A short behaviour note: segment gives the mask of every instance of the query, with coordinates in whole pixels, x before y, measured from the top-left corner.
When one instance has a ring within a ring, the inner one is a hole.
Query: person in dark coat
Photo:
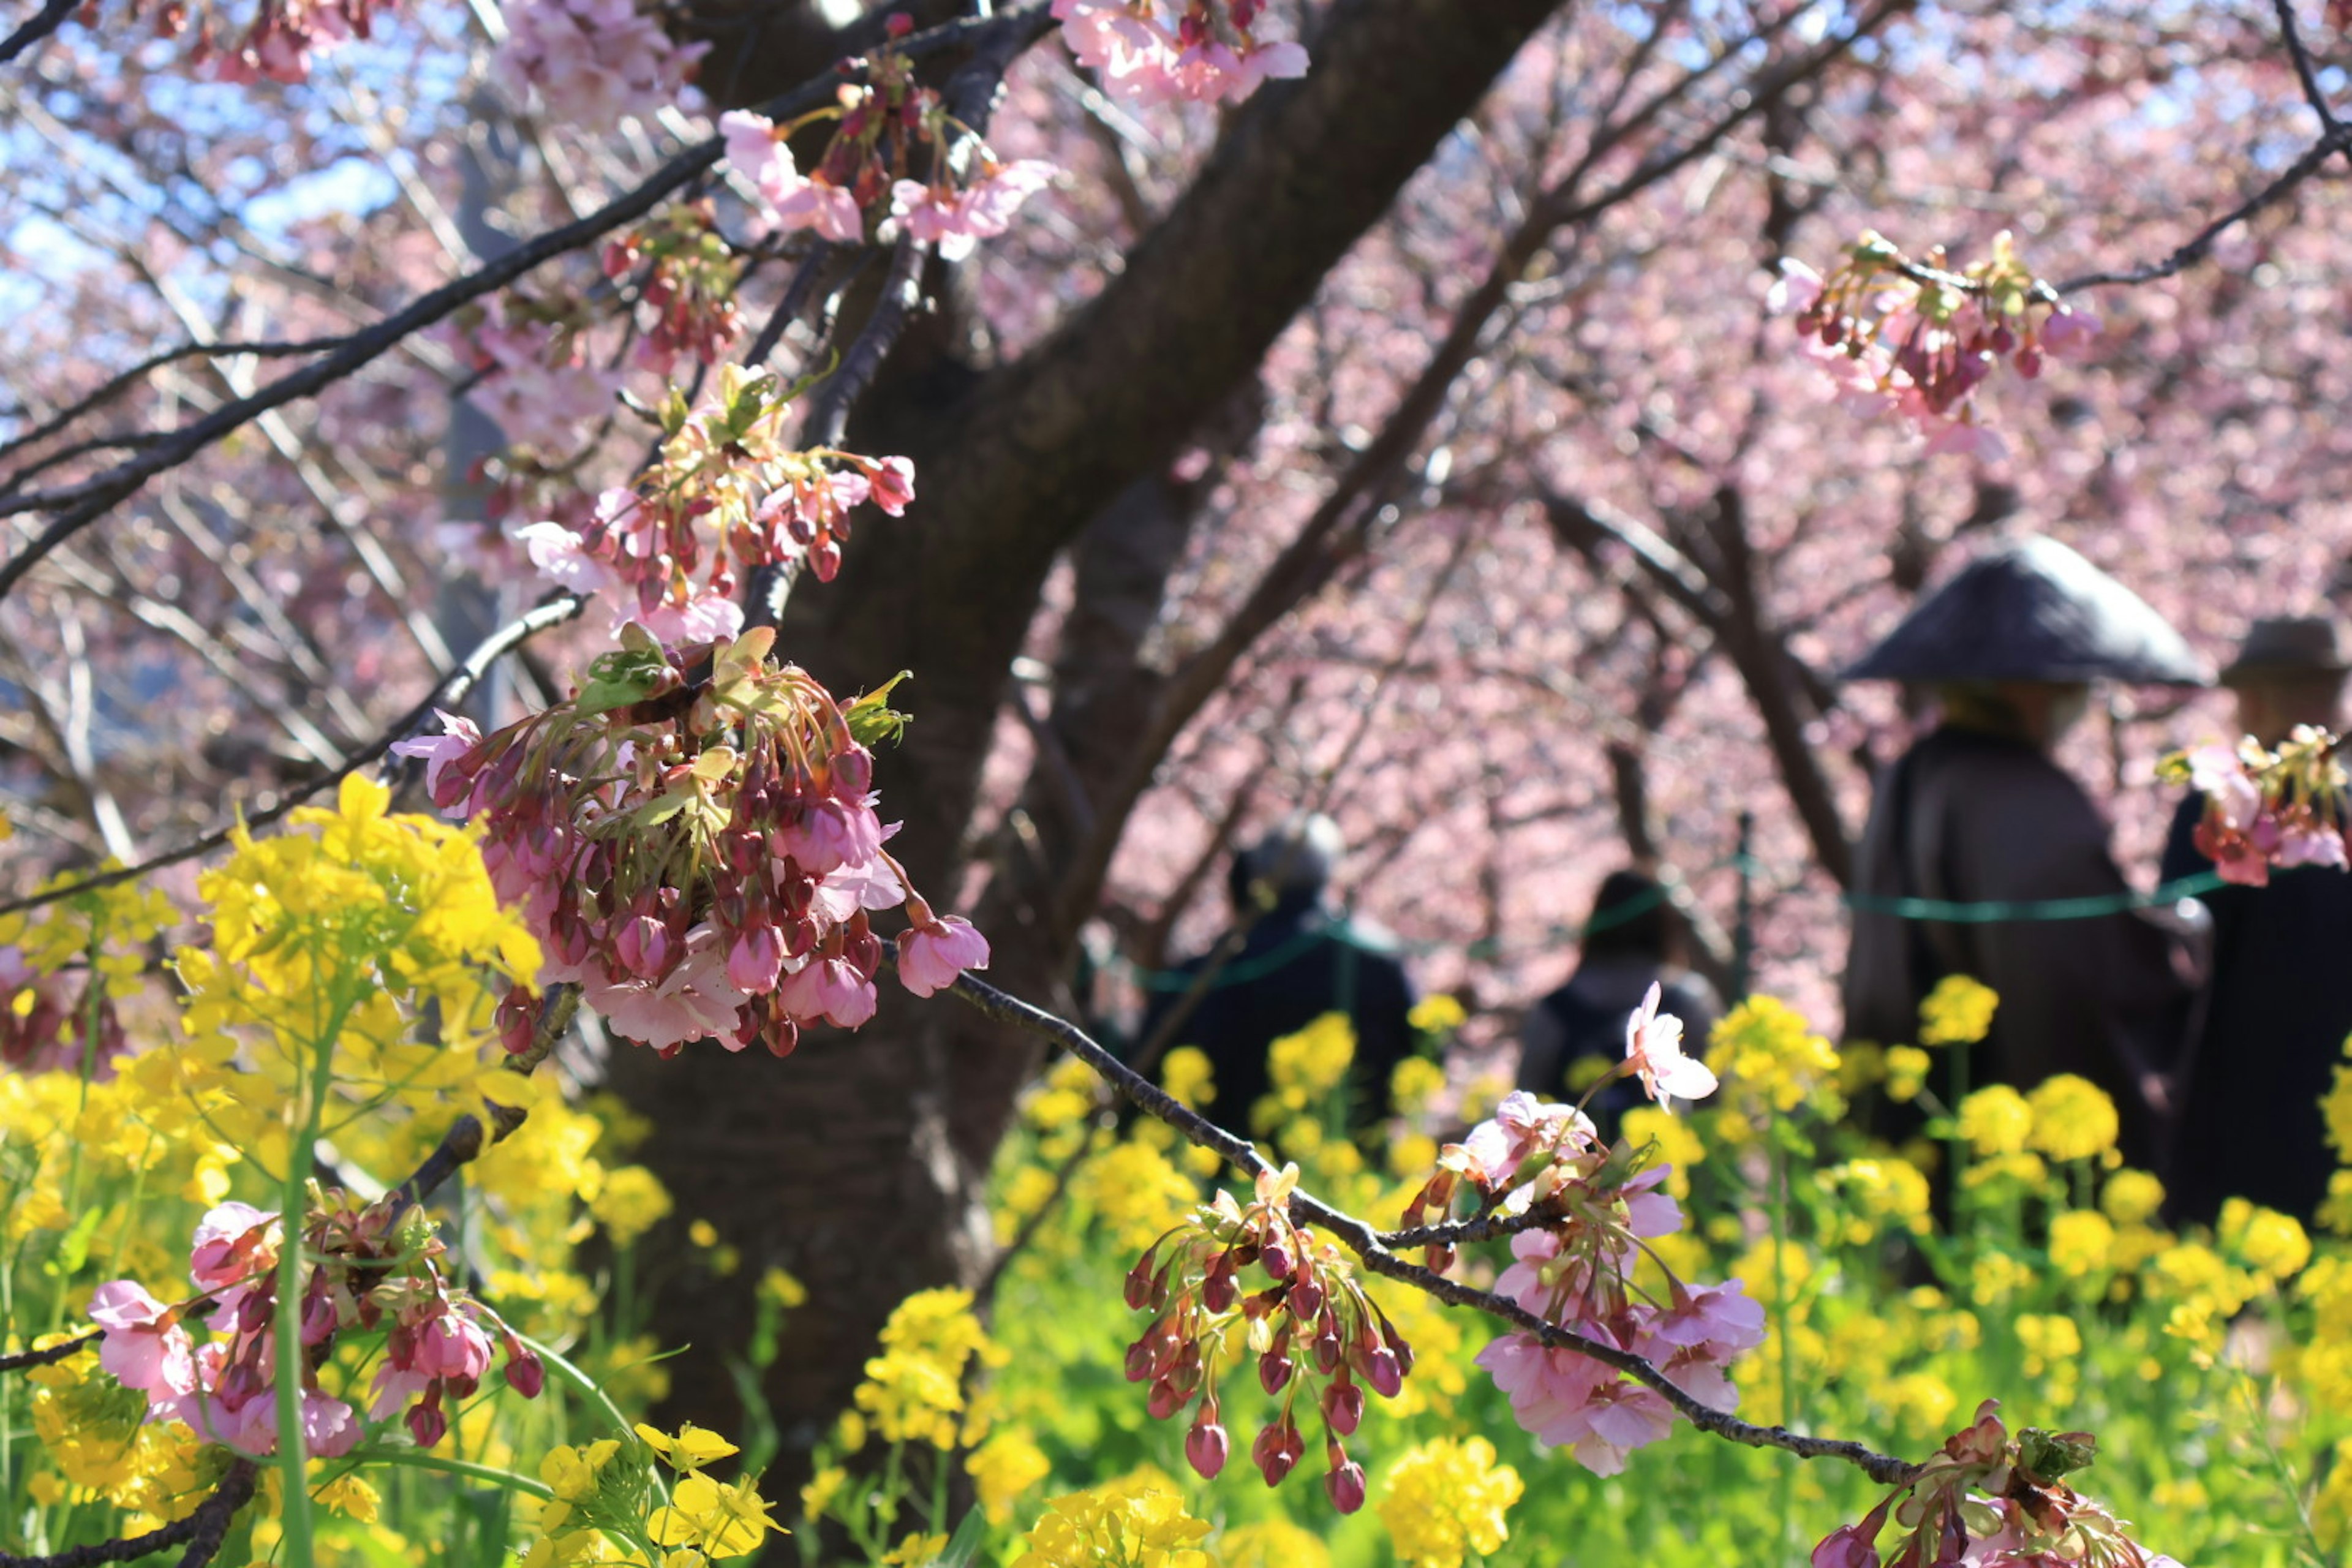
[[[1391,1079],[1396,1065],[1412,1053],[1414,1038],[1409,1017],[1414,991],[1390,938],[1367,923],[1352,921],[1330,907],[1328,894],[1342,846],[1336,825],[1319,815],[1276,830],[1234,858],[1228,881],[1236,923],[1226,940],[1160,978],[1137,1038],[1146,1046],[1159,1037],[1168,1016],[1190,1005],[1166,1043],[1196,1045],[1209,1058],[1214,1075],[1216,1121],[1248,1137],[1250,1110],[1269,1090],[1268,1047],[1328,1013],[1344,1013],[1352,1020],[1357,1047],[1346,1086],[1348,1132],[1361,1132],[1391,1114]],[[1213,971],[1196,995],[1194,988],[1204,971]]]
[[[1853,939],[1843,986],[1847,1037],[1893,1043],[1915,1038],[1919,1004],[1943,976],[1966,973],[2000,994],[1990,1036],[1971,1049],[1969,1081],[2028,1089],[2051,1075],[2074,1073],[2102,1087],[2116,1102],[2126,1157],[2147,1164],[2159,1153],[2171,1099],[2168,1074],[2177,1066],[2188,1028],[2193,976],[2163,912],[2129,909],[2086,918],[1916,919],[1903,900],[1988,906],[2089,898],[2128,902],[2132,891],[2108,849],[2109,827],[2080,786],[2049,756],[2096,679],[2201,685],[2204,674],[2189,648],[2143,602],[2068,548],[2032,538],[1983,555],[1922,604],[1848,679],[1893,678],[1931,687],[1941,709],[1937,725],[1882,774],[1856,863]]]
[[[1659,1011],[1681,1017],[1686,1050],[1703,1058],[1709,1032],[1721,1013],[1720,1000],[1705,978],[1687,969],[1688,933],[1664,885],[1638,870],[1625,869],[1604,878],[1581,938],[1579,965],[1568,982],[1538,1001],[1523,1018],[1517,1086],[1546,1100],[1577,1100],[1567,1081],[1568,1069],[1586,1056],[1599,1056],[1613,1066],[1624,1058],[1626,1023],[1654,983],[1661,987]],[[1601,1089],[1586,1108],[1605,1137],[1614,1137],[1617,1117],[1644,1098],[1638,1084],[1621,1079]]]
[[[2198,1040],[2183,1077],[2181,1124],[2166,1181],[2176,1222],[2211,1222],[2226,1197],[2238,1196],[2309,1220],[2324,1198],[2336,1163],[2317,1102],[2330,1089],[2352,1020],[2352,875],[2327,866],[2273,868],[2266,887],[2228,886],[2200,895],[2212,914],[2214,936],[2211,981]],[[2236,692],[2240,730],[2273,748],[2301,723],[2334,730],[2339,723],[2348,658],[2335,622],[2316,616],[2258,620],[2221,681]],[[2192,840],[2204,801],[2192,792],[2174,816],[2161,872],[2170,881],[2212,868]]]

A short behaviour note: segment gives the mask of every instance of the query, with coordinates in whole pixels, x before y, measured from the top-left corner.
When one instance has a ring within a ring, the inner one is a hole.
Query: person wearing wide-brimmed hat
[[[2202,1026],[2182,1077],[2182,1122],[2167,1177],[2174,1215],[2181,1222],[2212,1220],[2225,1197],[2239,1196],[2308,1219],[2325,1197],[2335,1165],[2318,1101],[2329,1089],[2352,1019],[2352,877],[2332,867],[2274,868],[2266,887],[2227,886],[2203,895],[2215,926],[2212,975]],[[2236,694],[2239,730],[2273,747],[2300,724],[2336,728],[2351,658],[2333,619],[2314,616],[2257,620],[2220,680]],[[2192,792],[2173,820],[2162,873],[2170,880],[2212,868],[2192,841],[2203,800]]]
[[[1855,868],[1853,933],[1843,987],[1847,1037],[1889,1043],[1915,1038],[1919,1004],[1943,976],[1965,973],[2000,994],[1990,1036],[1971,1049],[1970,1079],[2027,1088],[2055,1073],[2074,1073],[2103,1087],[2116,1100],[2126,1156],[2145,1163],[2159,1147],[2192,993],[2189,965],[2162,921],[2132,910],[2065,920],[2021,918],[2053,900],[2111,898],[2125,904],[2131,889],[2109,851],[2109,826],[2079,784],[2053,762],[2049,752],[2083,708],[2092,680],[2202,686],[2207,672],[2180,637],[2131,591],[2056,541],[2032,537],[1987,551],[1920,604],[1846,679],[1894,679],[1932,690],[1939,722],[1881,775]],[[1995,919],[1928,920],[1905,900],[1973,905]]]

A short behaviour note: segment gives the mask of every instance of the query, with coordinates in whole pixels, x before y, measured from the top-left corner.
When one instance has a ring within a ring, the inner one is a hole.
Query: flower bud
[[[1270,1395],[1279,1393],[1290,1381],[1296,1371],[1296,1364],[1285,1354],[1268,1354],[1261,1358],[1258,1364],[1259,1381],[1265,1393]]]
[[[1342,1375],[1327,1385],[1321,1400],[1321,1408],[1327,1424],[1341,1436],[1353,1435],[1360,1422],[1365,1402],[1362,1389]]]
[[[1164,1376],[1151,1385],[1147,1404],[1148,1414],[1154,1419],[1164,1419],[1173,1415],[1185,1402],[1184,1397],[1173,1382]]]
[[[1153,1304],[1158,1247],[1156,1242],[1142,1257],[1127,1276],[1124,1286],[1124,1300],[1130,1310],[1141,1310]]]
[[[1403,1370],[1398,1356],[1384,1345],[1370,1352],[1365,1359],[1366,1378],[1375,1391],[1383,1397],[1394,1398],[1401,1390],[1403,1379]]]
[[[1150,1372],[1154,1359],[1149,1343],[1150,1334],[1133,1343],[1126,1351],[1124,1366],[1126,1380],[1131,1383],[1142,1382]]]
[[[1238,1299],[1230,1253],[1222,1255],[1213,1262],[1204,1278],[1202,1285],[1202,1302],[1209,1311],[1218,1313],[1228,1311]]]
[[[508,1384],[525,1398],[537,1398],[544,1388],[544,1367],[538,1355],[516,1344],[509,1344],[502,1372]]]
[[[1263,1249],[1260,1260],[1267,1274],[1277,1281],[1288,1279],[1293,1268],[1292,1255],[1284,1238],[1278,1237],[1267,1239]]]
[[[1324,1483],[1328,1497],[1335,1509],[1342,1514],[1352,1514],[1362,1507],[1366,1498],[1366,1481],[1361,1467],[1352,1460],[1346,1460],[1326,1473]]]
[[[1268,1487],[1276,1486],[1290,1472],[1303,1454],[1303,1441],[1286,1415],[1281,1420],[1265,1426],[1253,1445],[1252,1458],[1260,1469]]]
[[[1214,1479],[1224,1467],[1229,1454],[1229,1438],[1225,1428],[1211,1417],[1214,1405],[1203,1405],[1202,1419],[1196,1422],[1188,1432],[1184,1447],[1186,1459],[1202,1479]]]

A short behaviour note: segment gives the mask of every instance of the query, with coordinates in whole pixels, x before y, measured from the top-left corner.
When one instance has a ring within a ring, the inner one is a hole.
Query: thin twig
[[[467,659],[435,684],[425,696],[365,746],[351,754],[339,767],[297,787],[272,806],[136,864],[104,871],[0,903],[0,916],[13,914],[143,877],[152,871],[205,855],[229,843],[237,833],[273,824],[304,802],[340,785],[341,781],[385,755],[395,742],[415,732],[440,705],[458,700],[482,679],[498,658],[539,634],[577,617],[586,602],[586,596],[567,592],[550,599],[488,637]]]
[[[89,394],[61,409],[33,428],[0,446],[0,457],[6,457],[58,432],[93,410],[121,395],[152,371],[182,359],[205,355],[244,354],[263,357],[281,357],[324,351],[343,341],[338,337],[305,341],[205,343],[189,342],[163,349],[121,371]],[[18,481],[12,478],[1,489],[14,489]]]
[[[2208,258],[2223,233],[2274,204],[2319,171],[2333,155],[2352,150],[2352,132],[2341,127],[2323,137],[2275,179],[2226,214],[2215,219],[2163,259],[2133,269],[2087,274],[2053,285],[2061,295],[2095,287],[2138,285],[2173,276]]]
[[[1903,1486],[1916,1474],[1917,1466],[1851,1441],[1822,1438],[1740,1420],[1697,1401],[1646,1358],[1553,1324],[1504,1297],[1459,1283],[1394,1255],[1368,1224],[1295,1189],[1288,1206],[1293,1222],[1323,1227],[1355,1253],[1370,1271],[1412,1287],[1450,1304],[1475,1308],[1536,1338],[1546,1348],[1570,1350],[1600,1362],[1653,1390],[1696,1426],[1730,1441],[1786,1451],[1805,1458],[1828,1458],[1852,1463],[1882,1485]],[[982,1014],[1045,1038],[1080,1058],[1144,1111],[1253,1177],[1270,1173],[1255,1148],[1191,1110],[1121,1062],[1076,1026],[965,974],[950,989]]]
[[[2307,100],[2319,121],[2324,133],[2333,135],[2341,131],[2340,122],[2318,79],[2317,68],[2304,42],[2290,0],[2273,0],[2273,8],[2279,21],[2283,41],[2285,45]]]

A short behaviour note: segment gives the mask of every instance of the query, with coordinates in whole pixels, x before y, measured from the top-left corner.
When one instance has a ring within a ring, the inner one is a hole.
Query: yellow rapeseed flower
[[[1161,1087],[1174,1099],[1190,1109],[1200,1110],[1214,1101],[1215,1094],[1213,1067],[1205,1052],[1193,1046],[1179,1046],[1168,1051],[1162,1059],[1160,1070]]]
[[[2107,1177],[2099,1197],[2102,1211],[2119,1226],[2143,1223],[2156,1215],[2161,1207],[2166,1194],[2159,1179],[2144,1171],[2127,1168],[2117,1170]]]
[[[1409,1057],[1398,1062],[1391,1075],[1391,1100],[1402,1116],[1415,1116],[1426,1110],[1444,1087],[1445,1076],[1442,1065],[1423,1057]]]
[[[2053,1216],[2050,1225],[2049,1252],[2054,1268],[2073,1279],[2104,1272],[2111,1267],[2116,1240],[2116,1228],[2106,1215],[2092,1210],[2067,1210]]]
[[[974,1483],[975,1493],[990,1521],[1000,1525],[1011,1518],[1013,1504],[1051,1473],[1051,1464],[1038,1446],[1017,1428],[1000,1428],[968,1457],[965,1466]]]
[[[1998,1005],[1998,994],[1969,976],[1956,974],[1942,978],[1920,1005],[1919,1044],[1929,1046],[1971,1045],[1987,1037]]]
[[[884,1554],[880,1560],[885,1568],[927,1568],[943,1553],[950,1539],[945,1533],[929,1533],[918,1532],[907,1536]]]
[[[1916,1099],[1925,1087],[1932,1059],[1926,1051],[1913,1046],[1898,1045],[1888,1048],[1885,1053],[1885,1089],[1889,1099],[1899,1103],[1906,1103]]]
[[[1013,1568],[1213,1568],[1212,1558],[1199,1546],[1211,1526],[1187,1513],[1181,1496],[1163,1479],[1142,1474],[1052,1500],[1026,1537],[1026,1550],[1014,1561]]]
[[[1153,1148],[1131,1141],[1119,1142],[1087,1160],[1071,1180],[1070,1195],[1075,1203],[1108,1230],[1116,1247],[1122,1252],[1138,1253],[1172,1227],[1201,1200],[1199,1182]]]
[[[1958,1111],[1958,1131],[1980,1158],[2023,1152],[2034,1131],[2034,1115],[2025,1098],[2010,1086],[1996,1084],[1976,1090],[1962,1100]]]
[[[2251,1203],[2242,1197],[2226,1200],[2219,1216],[2216,1234],[2223,1247],[2252,1268],[2284,1281],[2301,1271],[2312,1258],[2312,1245],[2301,1224],[2291,1216]]]
[[[1006,1353],[983,1331],[972,1311],[972,1293],[963,1289],[940,1289],[913,1293],[895,1308],[881,1334],[882,1354],[866,1362],[865,1381],[853,1392],[854,1407],[870,1419],[886,1442],[919,1441],[946,1451],[977,1437],[956,1420],[965,1408],[962,1382],[967,1363],[977,1356],[984,1366],[1002,1365]]]
[[[603,1226],[615,1247],[628,1247],[672,1212],[675,1205],[667,1190],[652,1171],[642,1166],[625,1166],[606,1173],[601,1186],[589,1202],[589,1210]]]
[[[1644,1104],[1625,1111],[1620,1126],[1624,1141],[1636,1150],[1654,1144],[1654,1163],[1673,1167],[1665,1184],[1675,1197],[1686,1197],[1689,1191],[1688,1169],[1706,1159],[1706,1148],[1688,1118],[1674,1116],[1661,1107]]]
[[[2119,1132],[2119,1122],[2114,1101],[2106,1092],[2086,1079],[2072,1074],[2059,1074],[2046,1079],[2032,1090],[2026,1099],[2033,1118],[2029,1147],[2057,1161],[2094,1158],[2114,1148]]]
[[[1408,1012],[1408,1023],[1416,1030],[1428,1033],[1444,1033],[1458,1029],[1468,1020],[1466,1011],[1459,1001],[1450,994],[1437,993],[1422,999]]]
[[[1222,1568],[1330,1568],[1330,1552],[1320,1537],[1286,1521],[1271,1520],[1226,1530],[1221,1536],[1215,1556]]]
[[[1505,1515],[1522,1495],[1525,1486],[1515,1468],[1497,1463],[1495,1449],[1486,1438],[1474,1436],[1465,1439],[1437,1438],[1406,1451],[1390,1470],[1379,1511],[1399,1561],[1409,1568],[1461,1568],[1468,1553],[1490,1554],[1500,1549],[1509,1533]]]
[[[1826,1037],[1813,1032],[1801,1015],[1779,999],[1760,994],[1748,997],[1717,1021],[1710,1034],[1706,1060],[1729,1091],[1786,1114],[1811,1100],[1826,1120],[1843,1113],[1837,1086],[1839,1055]]]

